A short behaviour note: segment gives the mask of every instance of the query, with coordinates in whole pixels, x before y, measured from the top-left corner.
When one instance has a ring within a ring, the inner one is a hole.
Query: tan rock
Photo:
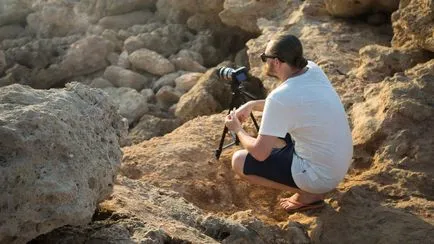
[[[427,52],[416,49],[397,49],[376,45],[371,45],[360,49],[360,56],[361,64],[357,69],[350,72],[350,75],[354,74],[358,78],[362,79],[366,82],[379,82],[388,76],[393,76],[395,73],[402,72],[414,66],[419,63],[423,63],[429,60],[431,55]]]
[[[221,111],[228,106],[231,100],[231,91],[229,86],[223,81],[219,80],[215,73],[215,69],[210,69],[201,77],[195,86],[181,97],[177,105],[175,114],[184,122],[200,115],[209,115]]]
[[[110,66],[108,67],[107,67],[104,73],[104,77],[117,87],[127,87],[132,88],[138,91],[142,90],[143,88],[148,87],[151,82],[149,79],[142,75],[133,71],[129,70],[116,66]]]
[[[402,1],[398,11],[394,12],[392,15],[392,23],[394,34],[392,41],[392,47],[417,48],[421,48],[429,51],[434,52],[434,22],[432,21],[434,14],[434,8],[432,3],[428,4],[429,1],[421,0],[413,0],[409,1]]]
[[[193,87],[197,84],[198,81],[203,74],[204,73],[187,73],[175,79],[176,89],[177,90],[183,93],[187,92]]]
[[[148,49],[143,48],[136,51],[129,55],[129,60],[133,67],[141,70],[146,71],[152,74],[161,76],[175,71],[175,66],[167,59],[158,53]]]

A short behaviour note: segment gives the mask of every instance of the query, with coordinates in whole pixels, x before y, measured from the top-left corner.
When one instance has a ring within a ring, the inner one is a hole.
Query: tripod
[[[228,114],[230,113],[232,108],[237,108],[246,102],[248,97],[251,101],[257,99],[251,94],[244,90],[244,88],[241,83],[237,80],[235,78],[231,84],[232,94],[232,100],[229,109]],[[235,134],[231,132],[231,134],[233,141],[225,146],[224,143],[225,137],[229,130],[225,125],[222,135],[219,146],[219,148],[215,150],[215,156],[217,160],[218,160],[223,150],[231,146],[235,145],[239,145],[239,139]],[[250,117],[252,120],[257,131],[259,131],[259,126],[257,122],[252,113],[250,113]]]

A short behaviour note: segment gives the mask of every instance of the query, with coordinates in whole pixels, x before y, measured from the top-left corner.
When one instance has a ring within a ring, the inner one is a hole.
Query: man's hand
[[[240,129],[241,131],[241,124],[239,120],[236,115],[236,111],[234,110],[233,110],[226,116],[225,120],[225,124],[227,128],[235,133],[237,133]]]
[[[249,116],[252,111],[253,108],[252,103],[248,102],[240,106],[235,112],[235,114],[236,118],[241,122],[239,123],[244,123]]]

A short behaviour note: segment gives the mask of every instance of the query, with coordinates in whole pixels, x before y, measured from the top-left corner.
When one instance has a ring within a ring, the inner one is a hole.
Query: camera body
[[[217,76],[221,79],[233,81],[239,83],[247,80],[248,79],[247,72],[247,68],[243,66],[244,67],[242,67],[235,69],[228,67],[222,67],[217,70]]]

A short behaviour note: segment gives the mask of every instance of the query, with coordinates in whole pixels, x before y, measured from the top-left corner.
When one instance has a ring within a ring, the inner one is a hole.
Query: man
[[[267,75],[278,78],[282,83],[270,93],[265,100],[250,101],[227,115],[225,125],[238,136],[241,143],[245,149],[235,152],[232,158],[232,167],[235,172],[252,183],[295,193],[289,198],[281,199],[280,205],[289,212],[300,211],[324,206],[324,195],[335,188],[344,177],[349,167],[353,153],[351,133],[344,108],[337,94],[325,74],[318,65],[303,58],[303,48],[298,38],[292,35],[285,35],[270,41],[261,57],[266,66]],[[263,111],[261,126],[257,138],[250,137],[243,129],[241,123],[245,121],[252,110]],[[282,138],[287,145],[281,147],[275,147]]]

